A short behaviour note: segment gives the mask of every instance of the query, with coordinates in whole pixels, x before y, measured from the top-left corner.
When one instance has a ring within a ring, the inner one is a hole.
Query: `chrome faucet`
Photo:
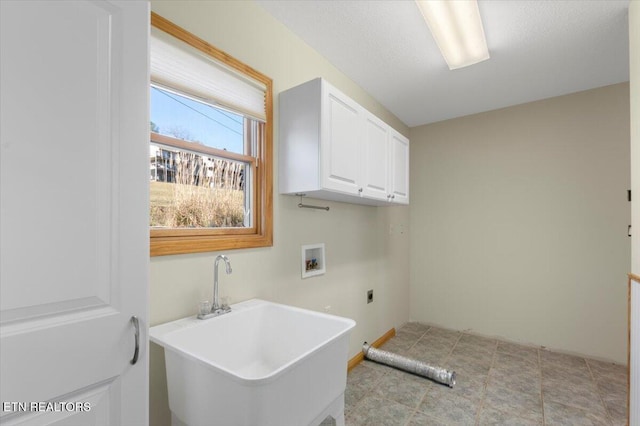
[[[220,260],[224,260],[226,268],[226,273],[231,275],[232,271],[230,262],[227,256],[223,255],[218,255],[215,260],[214,267],[214,285],[213,302],[212,311],[215,311],[221,308],[219,303],[218,288],[218,264]]]
[[[218,288],[218,265],[220,260],[223,260],[225,263],[225,269],[227,274],[231,274],[232,270],[230,262],[227,256],[223,255],[218,255],[215,260],[214,265],[214,281],[213,300],[213,304],[209,313],[202,313],[198,314],[198,319],[205,319],[221,315],[230,312],[231,308],[227,305],[220,305],[219,301]]]

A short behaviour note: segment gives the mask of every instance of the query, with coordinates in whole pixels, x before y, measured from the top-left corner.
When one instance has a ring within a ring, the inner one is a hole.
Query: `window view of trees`
[[[152,227],[173,228],[191,228],[244,227],[251,226],[250,212],[251,202],[247,185],[254,162],[253,156],[226,151],[227,146],[243,149],[243,139],[250,135],[239,133],[239,137],[229,137],[229,124],[221,122],[221,118],[211,119],[216,108],[172,93],[170,97],[155,102],[152,95],[150,153],[150,192],[151,204],[150,223]],[[205,129],[208,145],[199,140],[205,138],[195,134],[197,130],[203,131],[197,121],[207,121]],[[233,122],[239,124],[248,119],[222,110],[223,117],[230,117]],[[233,132],[243,132],[243,126],[237,125]],[[154,86],[152,91],[162,91]],[[172,117],[171,122],[164,117]],[[223,129],[216,129],[216,124]]]
[[[150,255],[155,256],[271,246],[273,242],[273,86],[272,79],[159,15],[151,11],[150,52],[150,134],[149,157],[150,201]]]

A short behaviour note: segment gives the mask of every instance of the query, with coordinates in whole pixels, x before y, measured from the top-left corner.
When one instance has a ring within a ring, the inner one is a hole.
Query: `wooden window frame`
[[[205,252],[236,249],[266,247],[273,245],[273,113],[272,80],[268,77],[157,14],[151,11],[151,25],[156,28],[169,34],[221,62],[227,66],[264,84],[266,88],[265,95],[265,105],[266,121],[264,127],[264,137],[259,140],[255,160],[252,164],[254,179],[253,178],[254,207],[253,226],[249,228],[240,228],[150,229],[150,256],[157,256]],[[151,133],[150,139],[161,143],[166,136]],[[232,153],[224,151],[224,157],[233,158]],[[247,157],[237,154],[244,161]],[[207,148],[208,153],[215,148]],[[199,147],[198,151],[202,152],[203,147]]]

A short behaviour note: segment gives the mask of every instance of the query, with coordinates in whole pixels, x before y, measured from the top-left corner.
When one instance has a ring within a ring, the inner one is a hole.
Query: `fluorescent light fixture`
[[[478,7],[477,0],[415,0],[418,5],[445,60],[451,70],[469,66],[490,58]]]

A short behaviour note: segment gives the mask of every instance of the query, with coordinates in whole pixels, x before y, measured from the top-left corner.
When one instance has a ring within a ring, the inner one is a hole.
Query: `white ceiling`
[[[325,1],[295,0],[257,0],[258,4],[326,58],[410,127],[621,82],[628,81],[628,32],[627,13],[629,0],[552,0],[542,1],[508,0],[478,0],[491,58],[487,61],[465,68],[449,71],[414,0],[378,0],[374,1],[336,0]]]

